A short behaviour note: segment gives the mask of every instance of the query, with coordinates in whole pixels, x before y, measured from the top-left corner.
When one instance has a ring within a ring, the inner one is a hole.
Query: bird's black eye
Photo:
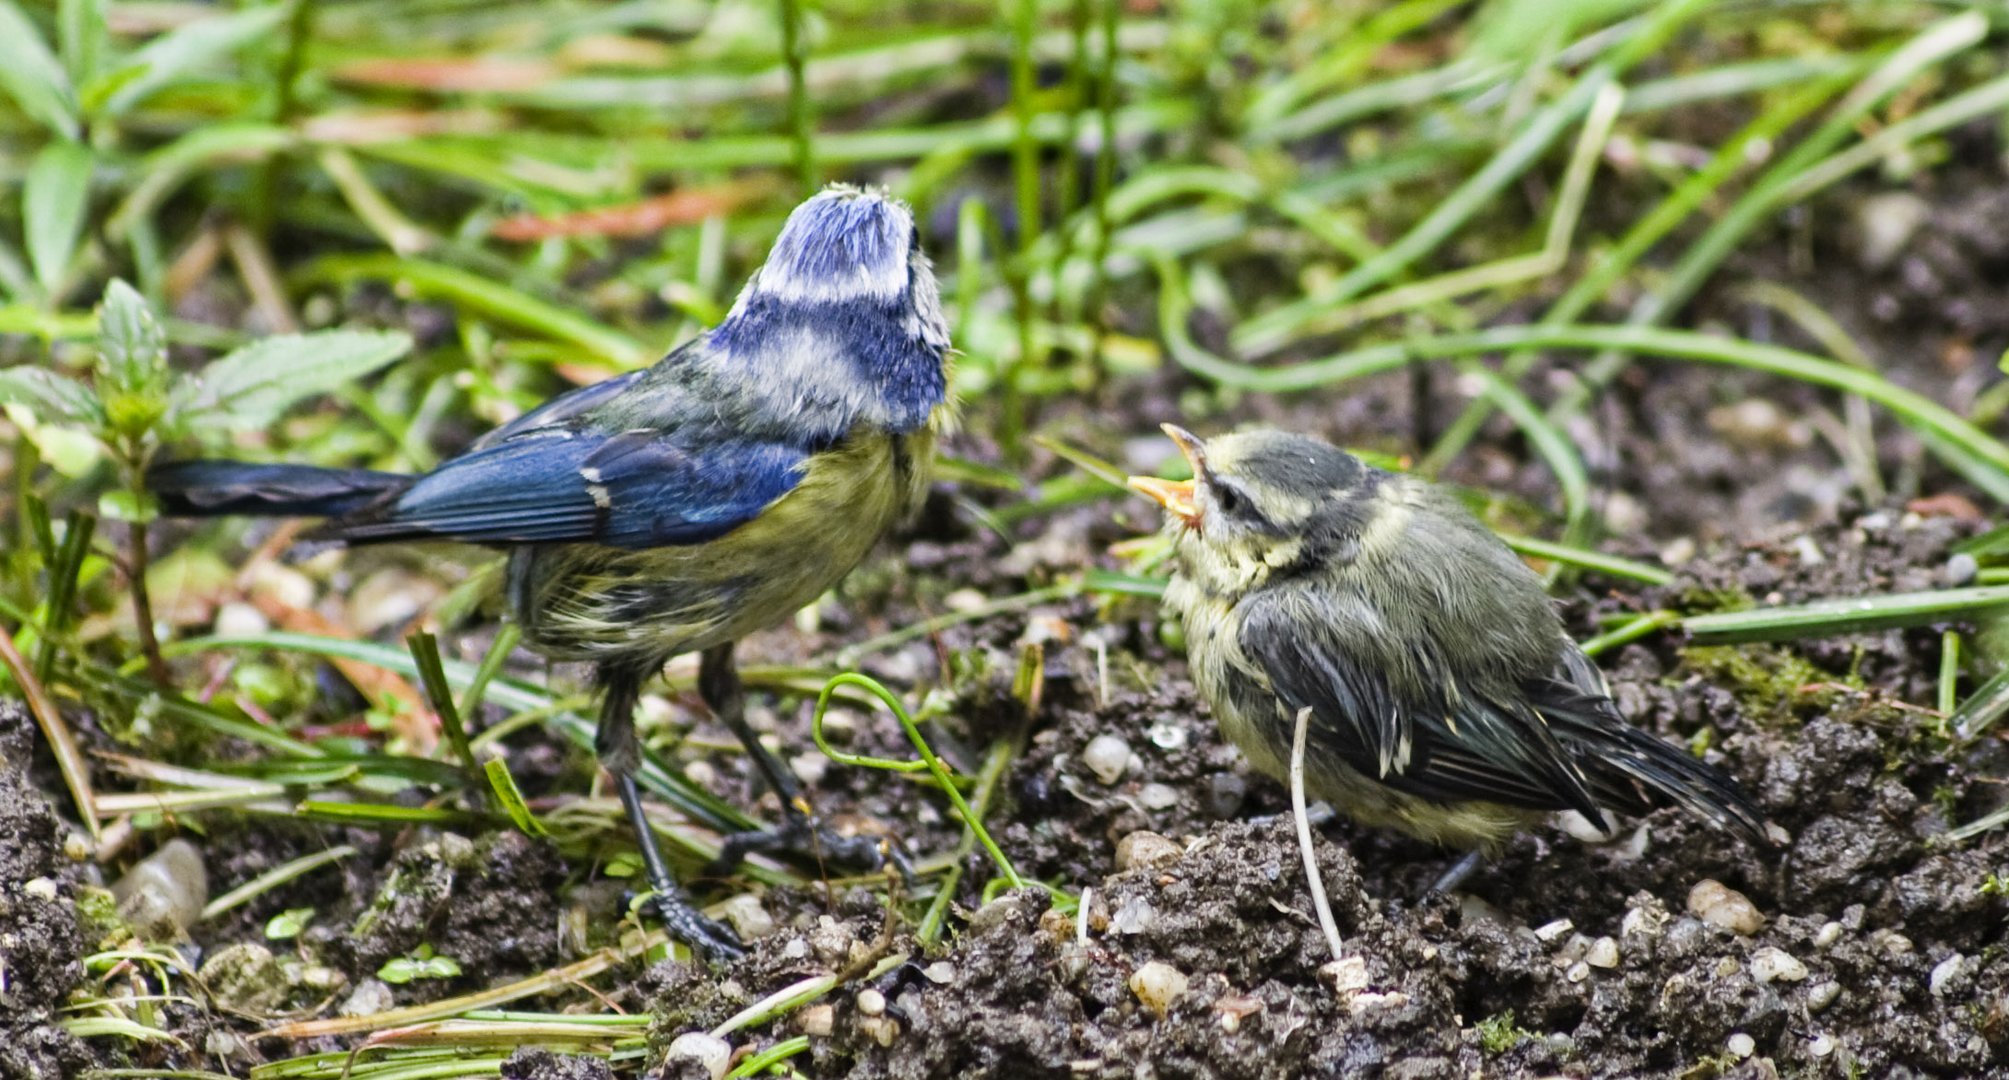
[[[1250,507],[1250,503],[1246,495],[1236,485],[1216,481],[1210,485],[1215,506],[1221,513],[1231,517],[1245,517]]]

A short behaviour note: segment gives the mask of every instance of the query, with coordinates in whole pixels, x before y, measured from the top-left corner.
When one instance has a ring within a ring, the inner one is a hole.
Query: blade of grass
[[[100,825],[89,774],[89,766],[77,746],[59,710],[16,647],[11,633],[0,627],[0,663],[5,665],[42,731],[71,795],[79,817],[94,841],[101,839]]]
[[[270,890],[299,878],[315,870],[356,854],[359,849],[345,844],[294,859],[273,868],[210,901],[202,910],[200,918],[207,921],[239,906]]]
[[[1681,625],[1695,643],[1707,645],[1790,640],[1876,630],[1922,626],[1955,621],[1999,610],[2009,603],[2009,586],[1990,586],[1824,600],[1796,606],[1688,616]]]

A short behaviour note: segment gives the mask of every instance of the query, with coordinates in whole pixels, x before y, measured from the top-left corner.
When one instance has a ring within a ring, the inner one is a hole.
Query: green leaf
[[[23,214],[28,256],[36,278],[46,293],[54,293],[65,276],[82,230],[95,159],[91,149],[79,143],[56,140],[39,152],[29,169],[23,187]]]
[[[0,370],[0,405],[18,405],[26,408],[45,422],[95,424],[103,420],[102,408],[90,389],[82,383],[46,368],[24,365]]]
[[[303,335],[278,335],[245,346],[211,363],[189,382],[186,409],[236,428],[258,428],[270,424],[289,406],[304,398],[334,390],[393,361],[410,350],[413,341],[404,333],[335,330]]]
[[[171,379],[165,333],[144,297],[122,280],[112,280],[99,311],[99,389],[108,428],[116,434],[134,439],[150,431],[169,409]]]
[[[395,958],[385,963],[376,973],[387,983],[400,984],[419,979],[451,978],[461,974],[460,965],[452,957],[432,955],[429,947],[423,945],[410,956]]]
[[[0,88],[30,117],[44,124],[63,138],[75,140],[79,134],[75,92],[61,65],[34,26],[11,0],[0,1]]]
[[[287,909],[269,919],[264,929],[264,936],[270,940],[284,940],[297,937],[311,921],[317,910],[311,907]]]
[[[484,771],[498,802],[519,830],[529,836],[540,838],[549,834],[528,806],[520,790],[515,784],[505,762],[500,759],[489,759],[484,766]]]
[[[58,13],[59,41],[63,62],[73,86],[85,86],[96,76],[105,56],[107,29],[105,16],[106,0],[61,0]]]
[[[0,406],[4,413],[36,447],[44,462],[63,476],[74,479],[83,477],[95,468],[103,454],[103,446],[94,435],[77,427],[39,422],[30,408],[16,404]]]
[[[103,517],[131,523],[147,523],[159,517],[159,503],[150,495],[140,494],[127,490],[111,490],[101,495],[99,501],[99,514]]]
[[[231,53],[272,31],[288,14],[289,4],[274,4],[190,23],[156,38],[130,56],[120,70],[138,70],[144,72],[111,95],[105,104],[104,115],[117,116],[160,90],[191,77],[208,64]]]

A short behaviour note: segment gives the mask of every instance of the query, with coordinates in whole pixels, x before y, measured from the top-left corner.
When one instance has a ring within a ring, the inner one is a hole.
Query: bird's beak
[[[1132,476],[1126,481],[1131,488],[1153,499],[1162,505],[1167,512],[1179,518],[1188,526],[1197,526],[1201,517],[1195,499],[1195,481],[1173,481],[1151,476]]]
[[[1127,481],[1130,487],[1160,503],[1165,509],[1189,526],[1197,526],[1201,520],[1196,498],[1196,480],[1172,481],[1150,476],[1130,476]],[[1167,422],[1160,427],[1177,445],[1191,466],[1196,478],[1204,475],[1207,468],[1204,442],[1190,432]]]

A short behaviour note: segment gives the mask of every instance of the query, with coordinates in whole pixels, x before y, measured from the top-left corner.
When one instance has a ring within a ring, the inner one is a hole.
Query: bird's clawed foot
[[[826,865],[869,871],[891,864],[907,882],[914,879],[913,867],[901,846],[891,840],[867,835],[847,835],[832,828],[798,800],[787,802],[782,822],[774,827],[736,833],[726,837],[718,855],[706,872],[714,877],[732,873],[750,854],[759,853],[795,856],[821,866]]]
[[[746,955],[746,947],[730,927],[703,914],[673,882],[668,890],[659,887],[644,901],[643,908],[661,921],[672,938],[686,944],[707,961],[715,964],[740,959]]]

